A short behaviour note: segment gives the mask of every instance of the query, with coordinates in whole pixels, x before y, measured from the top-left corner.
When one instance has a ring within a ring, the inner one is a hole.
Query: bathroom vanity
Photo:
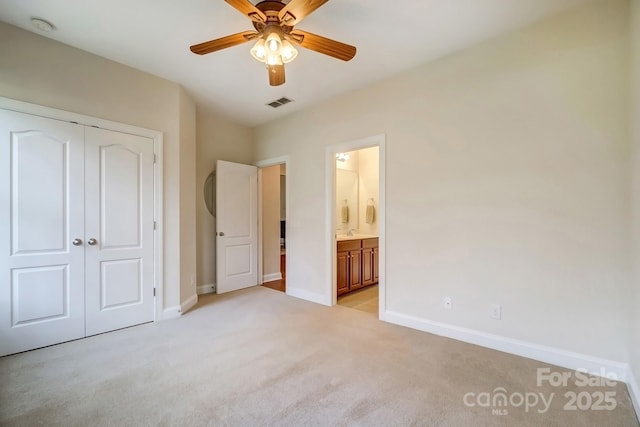
[[[337,239],[337,295],[339,296],[369,286],[374,285],[378,283],[378,267],[379,263],[378,238],[369,236],[359,236],[339,236]]]

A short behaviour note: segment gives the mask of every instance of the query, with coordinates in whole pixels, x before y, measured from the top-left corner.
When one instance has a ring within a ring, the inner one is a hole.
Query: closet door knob
[[[225,233],[224,235],[224,232],[219,232],[219,236],[224,237]]]
[[[72,243],[74,246],[78,246],[82,245],[82,240],[79,238],[75,238],[72,242]]]
[[[92,246],[97,244],[97,240],[94,238],[90,238],[87,243]]]

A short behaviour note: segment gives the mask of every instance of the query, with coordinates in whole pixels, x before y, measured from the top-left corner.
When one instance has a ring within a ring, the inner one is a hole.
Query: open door
[[[216,267],[217,293],[224,293],[257,285],[257,232],[258,228],[257,191],[257,167],[253,166],[222,161],[217,161],[216,172],[216,204],[217,208],[216,227]]]

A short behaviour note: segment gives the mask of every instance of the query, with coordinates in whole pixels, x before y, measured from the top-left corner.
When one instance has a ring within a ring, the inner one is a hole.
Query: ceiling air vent
[[[268,105],[274,108],[277,108],[288,103],[292,102],[293,100],[290,99],[285,97],[283,97],[279,99],[274,101],[267,104],[265,105]]]

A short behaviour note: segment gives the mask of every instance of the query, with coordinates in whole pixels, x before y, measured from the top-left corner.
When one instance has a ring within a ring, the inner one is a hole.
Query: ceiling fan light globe
[[[267,36],[266,40],[266,44],[267,48],[270,52],[271,53],[277,53],[281,50],[282,46],[282,42],[280,38],[276,32],[272,32]]]
[[[286,64],[294,60],[298,54],[298,51],[294,48],[292,44],[286,40],[283,42],[282,53],[282,59],[285,64]]]
[[[261,62],[265,62],[266,56],[266,54],[265,43],[263,39],[260,39],[253,47],[250,51],[250,52],[254,59],[255,59]]]

